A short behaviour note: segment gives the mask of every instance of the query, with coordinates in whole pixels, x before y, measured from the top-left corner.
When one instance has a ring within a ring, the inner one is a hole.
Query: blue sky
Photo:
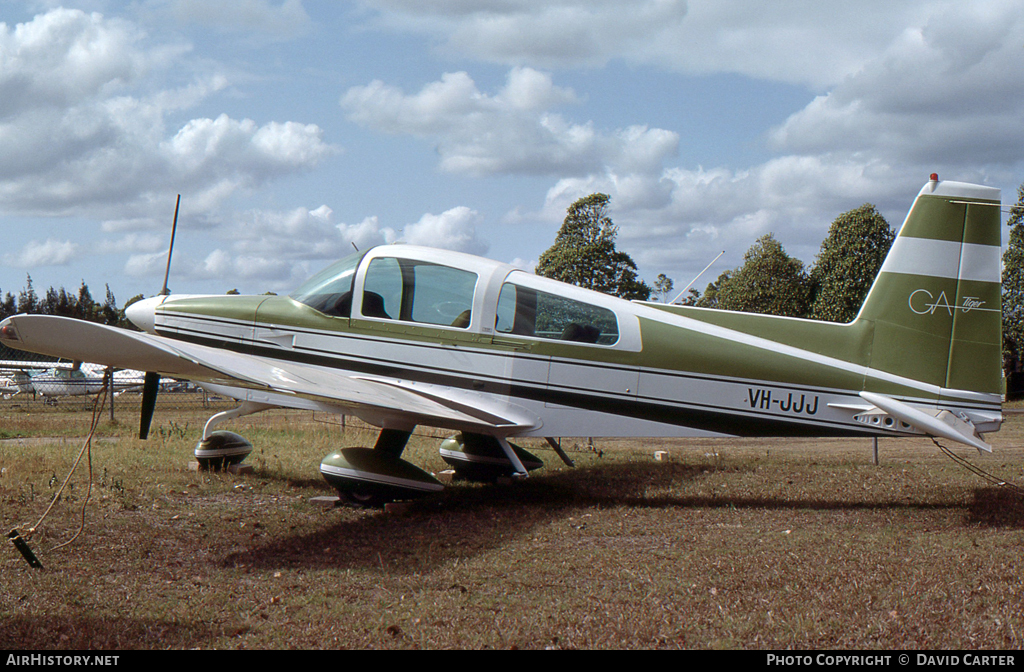
[[[468,251],[529,267],[552,242],[569,203],[596,190],[611,194],[619,248],[633,256],[648,282],[664,272],[681,288],[723,249],[726,253],[696,286],[737,265],[758,236],[772,231],[791,254],[811,264],[832,219],[845,210],[874,202],[896,228],[928,175],[1000,186],[1011,203],[1024,176],[1024,19],[1019,0],[824,3],[799,1],[753,4],[736,0],[434,0],[233,0],[163,0],[52,2],[1,0],[0,10],[0,222],[0,291],[18,293],[31,273],[36,290],[87,283],[98,297],[107,282],[120,302],[160,290],[175,194],[182,193],[182,209],[170,285],[175,292],[283,292],[356,246],[402,241]]]

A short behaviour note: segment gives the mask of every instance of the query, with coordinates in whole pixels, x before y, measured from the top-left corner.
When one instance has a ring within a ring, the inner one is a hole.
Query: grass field
[[[89,474],[84,461],[62,499],[29,541],[45,568],[32,570],[9,541],[0,546],[0,649],[313,648],[851,648],[1018,649],[1024,644],[1023,499],[1014,489],[995,486],[955,464],[927,440],[880,441],[880,466],[871,464],[871,440],[596,440],[592,451],[581,441],[570,452],[578,467],[569,470],[540,442],[522,442],[549,465],[525,482],[494,486],[457,484],[399,514],[317,506],[311,497],[334,494],[317,473],[320,460],[337,447],[372,444],[374,433],[299,412],[271,412],[226,424],[254,442],[252,476],[200,473],[187,469],[206,414],[197,410],[160,412],[148,443],[133,438],[135,427],[104,422],[92,450],[93,487],[81,537],[61,550],[79,527]],[[83,443],[90,417],[87,412],[0,410],[0,433],[13,438],[0,442],[0,525],[3,531],[32,527],[46,509]],[[971,448],[953,450],[1004,479],[1024,484],[1024,416],[1010,416],[1002,432],[990,436],[996,453],[978,457]],[[415,436],[405,457],[431,471],[442,471],[438,434]],[[655,461],[654,451],[668,451],[668,460]]]

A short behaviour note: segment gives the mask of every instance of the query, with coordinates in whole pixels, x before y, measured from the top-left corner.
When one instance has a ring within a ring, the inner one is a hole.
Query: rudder
[[[956,391],[990,394],[1001,393],[1001,305],[1000,262],[1001,258],[1000,189],[957,182],[941,182],[933,175],[916,199],[856,319],[875,323],[869,367],[937,386],[936,400]],[[876,381],[879,392],[888,392]]]

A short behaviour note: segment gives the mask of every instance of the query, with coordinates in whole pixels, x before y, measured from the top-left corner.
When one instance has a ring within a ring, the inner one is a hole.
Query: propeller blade
[[[154,412],[160,377],[157,372],[146,372],[144,380],[140,420],[140,428],[139,439],[147,440]],[[166,296],[170,294],[168,287],[169,276],[181,198],[178,193],[176,201],[164,280],[160,296]]]
[[[140,419],[140,429],[139,438],[143,440],[147,439],[154,411],[160,378],[160,374],[155,372],[146,372],[144,381]]]

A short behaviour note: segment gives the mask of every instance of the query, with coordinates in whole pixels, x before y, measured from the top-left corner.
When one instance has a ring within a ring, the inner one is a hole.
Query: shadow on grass
[[[17,615],[3,618],[0,622],[0,650],[17,651],[70,650],[84,651],[88,650],[107,651],[123,649],[174,649],[199,646],[225,634],[208,625],[193,622],[179,624],[149,619],[114,618],[88,615],[40,616]]]
[[[653,467],[633,465],[607,465],[564,473],[534,476],[525,481],[503,486],[467,484],[447,488],[441,495],[413,503],[405,515],[391,515],[380,512],[359,513],[312,533],[275,540],[261,547],[227,556],[222,562],[228,566],[243,565],[268,569],[285,567],[386,569],[403,573],[427,571],[441,564],[481,553],[501,546],[534,528],[571,515],[574,509],[595,505],[612,506],[643,500],[643,489],[694,478],[703,469],[684,465],[673,465]]]
[[[968,509],[970,522],[990,527],[1024,528],[1024,494],[1016,490],[1005,488],[984,488],[975,490],[975,496]]]
[[[502,547],[530,532],[534,528],[570,518],[585,508],[686,509],[846,510],[939,510],[964,508],[962,501],[935,502],[867,501],[763,497],[647,495],[649,490],[667,487],[694,480],[708,471],[707,467],[681,464],[655,465],[603,465],[546,476],[540,475],[508,486],[466,485],[447,488],[440,496],[413,503],[408,513],[393,516],[382,512],[362,513],[308,534],[279,539],[247,551],[228,555],[222,562],[227,566],[242,565],[259,568],[370,568],[402,573],[426,572],[444,564]]]

